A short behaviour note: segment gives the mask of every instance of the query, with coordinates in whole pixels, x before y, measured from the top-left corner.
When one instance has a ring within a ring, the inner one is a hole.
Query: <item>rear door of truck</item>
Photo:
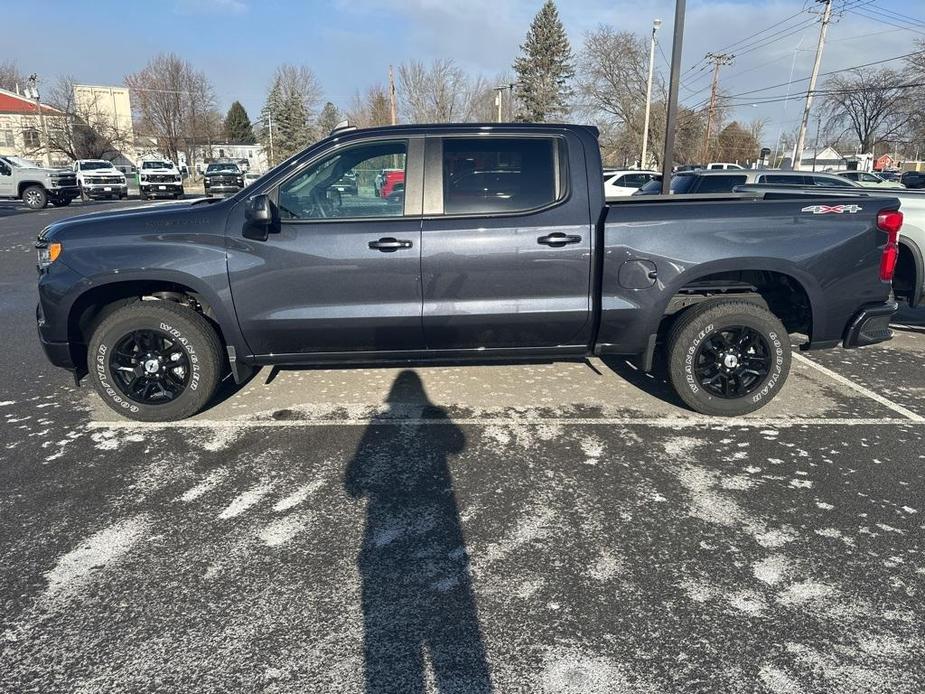
[[[585,155],[577,138],[568,131],[504,130],[428,137],[426,143],[424,213],[421,248],[424,337],[428,350],[490,350],[514,348],[547,349],[557,352],[585,351],[592,329],[590,294],[593,226],[589,209]]]

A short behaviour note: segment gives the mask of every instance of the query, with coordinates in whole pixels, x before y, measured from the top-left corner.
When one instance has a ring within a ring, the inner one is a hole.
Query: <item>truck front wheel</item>
[[[110,408],[128,418],[141,421],[175,421],[193,415],[206,405],[214,393],[222,373],[221,344],[214,328],[204,317],[190,309],[167,301],[139,301],[120,308],[108,315],[94,330],[88,346],[88,370],[95,389]]]
[[[36,210],[44,209],[47,205],[48,201],[47,193],[43,187],[38,185],[32,185],[23,190],[22,197],[23,202],[29,209]]]
[[[685,311],[670,331],[667,344],[669,376],[673,386],[681,399],[694,410],[705,415],[740,416],[760,409],[776,396],[787,378],[791,363],[791,349],[787,331],[778,318],[760,305],[744,301],[718,300],[704,302]]]

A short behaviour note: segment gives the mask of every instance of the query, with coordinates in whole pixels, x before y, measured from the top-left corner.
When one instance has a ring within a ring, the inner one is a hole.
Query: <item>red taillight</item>
[[[878,228],[889,235],[881,257],[880,270],[880,280],[885,281],[892,281],[899,254],[898,243],[899,234],[903,223],[903,216],[902,212],[895,210],[879,212],[877,222]]]

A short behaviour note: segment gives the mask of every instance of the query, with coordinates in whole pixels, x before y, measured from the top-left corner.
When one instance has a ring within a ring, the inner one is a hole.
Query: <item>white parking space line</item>
[[[669,417],[653,418],[612,417],[590,418],[520,417],[452,418],[358,418],[287,420],[187,420],[175,422],[138,422],[126,420],[90,421],[87,426],[91,429],[124,429],[143,430],[236,429],[374,426],[440,426],[445,425],[480,426],[515,426],[524,425],[551,426],[601,425],[627,427],[638,426],[671,429],[704,428],[710,429],[753,428],[787,428],[807,426],[868,426],[909,425],[913,423],[925,423],[925,419],[909,413],[912,417],[902,418],[788,418],[784,417],[750,418]]]
[[[868,398],[873,400],[912,421],[917,422],[925,422],[925,418],[894,402],[815,362],[800,354],[794,353],[793,358],[822,373],[841,384],[852,389]]]

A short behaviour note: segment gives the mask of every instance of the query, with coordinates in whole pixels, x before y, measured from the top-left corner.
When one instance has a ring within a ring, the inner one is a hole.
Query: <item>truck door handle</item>
[[[375,241],[370,241],[367,246],[371,249],[378,250],[382,252],[392,252],[401,249],[411,248],[413,245],[411,240],[401,240],[390,237],[385,237]]]
[[[578,235],[569,235],[559,232],[554,233],[537,238],[537,243],[555,247],[561,247],[566,245],[580,242],[583,238]]]

